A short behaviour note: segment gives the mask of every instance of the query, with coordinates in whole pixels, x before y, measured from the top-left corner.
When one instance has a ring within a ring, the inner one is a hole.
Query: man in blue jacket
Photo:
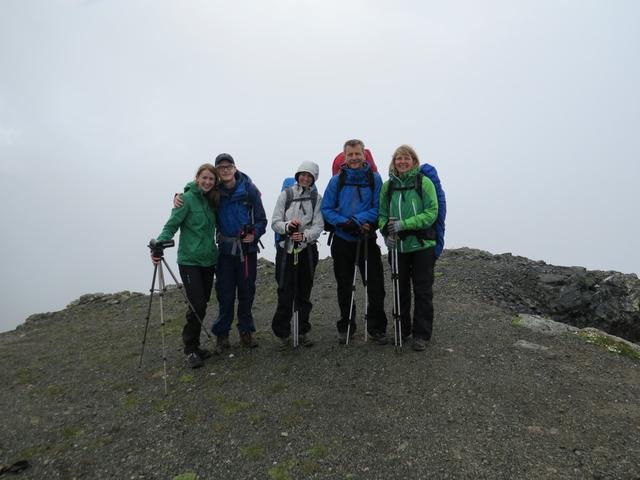
[[[220,202],[218,209],[219,255],[215,288],[219,307],[219,314],[213,325],[213,332],[217,339],[218,352],[228,346],[228,337],[234,315],[234,305],[237,290],[238,304],[237,314],[238,320],[238,328],[242,346],[253,348],[257,346],[252,337],[255,328],[251,309],[255,295],[255,286],[257,271],[258,240],[266,231],[267,221],[260,192],[247,175],[236,170],[234,159],[230,154],[222,153],[216,157],[215,163],[221,182],[219,186]]]
[[[219,255],[216,271],[215,287],[219,310],[218,315],[211,330],[217,339],[215,353],[219,354],[229,346],[229,333],[234,316],[236,293],[238,301],[237,316],[241,345],[248,348],[254,348],[258,346],[252,336],[255,331],[252,309],[256,287],[258,241],[266,231],[267,221],[259,190],[247,175],[237,170],[232,156],[227,153],[220,153],[215,160],[215,166],[220,178],[218,189],[220,193],[219,205],[216,214],[217,218],[218,248]],[[181,201],[174,201],[174,206],[181,206]]]
[[[365,277],[365,249],[368,257],[367,278],[368,282],[367,289],[368,296],[367,329],[374,342],[382,345],[387,343],[386,333],[387,319],[384,309],[384,277],[380,249],[376,242],[375,227],[377,223],[379,199],[382,182],[380,175],[372,171],[365,159],[365,146],[361,140],[354,139],[346,141],[343,148],[346,161],[338,174],[332,177],[323,196],[321,208],[325,222],[331,226],[334,232],[331,248],[335,278],[337,283],[339,308],[341,316],[337,323],[338,337],[340,343],[347,343],[347,330],[352,337],[356,329],[355,303],[351,311],[352,288],[357,251],[358,255],[357,263],[363,281]]]

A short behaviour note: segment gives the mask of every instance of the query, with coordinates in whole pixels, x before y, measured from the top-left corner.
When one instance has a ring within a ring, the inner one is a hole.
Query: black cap
[[[225,162],[235,165],[234,159],[233,158],[230,154],[226,153],[220,153],[215,159],[215,166],[218,166],[220,163]]]

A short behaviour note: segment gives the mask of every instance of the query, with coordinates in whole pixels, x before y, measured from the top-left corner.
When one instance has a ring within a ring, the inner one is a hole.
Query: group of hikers
[[[394,341],[397,346],[407,341],[415,351],[424,351],[432,334],[434,265],[443,248],[445,199],[435,168],[428,164],[422,164],[412,146],[402,145],[395,150],[389,168],[389,179],[383,183],[372,156],[360,139],[347,140],[333,164],[333,175],[322,196],[318,191],[319,166],[314,162],[302,161],[293,178],[285,180],[270,221],[276,237],[276,274],[278,301],[272,321],[272,330],[284,349],[301,346],[312,347],[310,315],[312,308],[310,298],[318,256],[317,242],[323,231],[328,231],[340,313],[337,328],[339,343],[347,345],[357,330],[355,296],[357,270],[365,287],[365,337],[380,345],[387,345],[387,316],[384,309],[385,289],[381,251],[376,240],[379,229],[389,250],[393,284]],[[174,196],[174,208],[157,241],[168,241],[180,230],[177,264],[190,305],[182,335],[187,366],[198,368],[213,353],[200,347],[200,335],[207,306],[215,282],[218,313],[211,329],[216,338],[214,353],[220,354],[230,347],[229,338],[237,298],[237,324],[241,346],[249,348],[257,347],[252,309],[256,288],[257,254],[268,223],[259,190],[247,175],[238,170],[231,154],[221,153],[212,164],[203,164],[198,169],[194,180],[186,185],[183,193]],[[152,263],[157,264],[161,259],[152,253]]]

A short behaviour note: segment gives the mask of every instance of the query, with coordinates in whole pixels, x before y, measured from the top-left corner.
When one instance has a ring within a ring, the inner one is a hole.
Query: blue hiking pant
[[[242,257],[238,255],[220,254],[217,263],[215,287],[219,310],[219,314],[213,324],[212,331],[215,336],[228,336],[234,316],[234,309],[237,291],[238,305],[237,312],[239,333],[255,332],[255,328],[251,310],[255,295],[255,288],[257,269],[257,253],[255,252]]]

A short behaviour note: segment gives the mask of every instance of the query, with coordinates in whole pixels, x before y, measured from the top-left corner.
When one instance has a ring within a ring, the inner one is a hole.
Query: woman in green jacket
[[[405,341],[412,335],[412,348],[417,351],[423,351],[432,334],[433,316],[433,290],[435,255],[435,224],[438,214],[438,204],[435,188],[431,180],[419,172],[420,162],[418,156],[413,148],[407,145],[402,145],[394,152],[389,169],[390,179],[383,184],[380,195],[379,214],[379,226],[384,236],[389,252],[389,261],[395,249],[397,258],[401,335]],[[413,323],[411,319],[411,282],[415,301]]]
[[[189,308],[186,314],[186,322],[182,334],[187,365],[192,368],[203,366],[203,360],[212,354],[208,351],[200,348],[201,321],[205,318],[207,303],[210,298],[218,255],[216,240],[216,218],[215,209],[218,205],[219,195],[217,188],[219,177],[214,166],[208,163],[200,166],[197,171],[195,181],[188,183],[185,187],[183,197],[184,205],[180,208],[174,208],[157,241],[170,240],[180,228],[180,235],[177,260],[180,274],[188,298],[196,312]],[[159,258],[151,258],[154,264],[158,262]]]

